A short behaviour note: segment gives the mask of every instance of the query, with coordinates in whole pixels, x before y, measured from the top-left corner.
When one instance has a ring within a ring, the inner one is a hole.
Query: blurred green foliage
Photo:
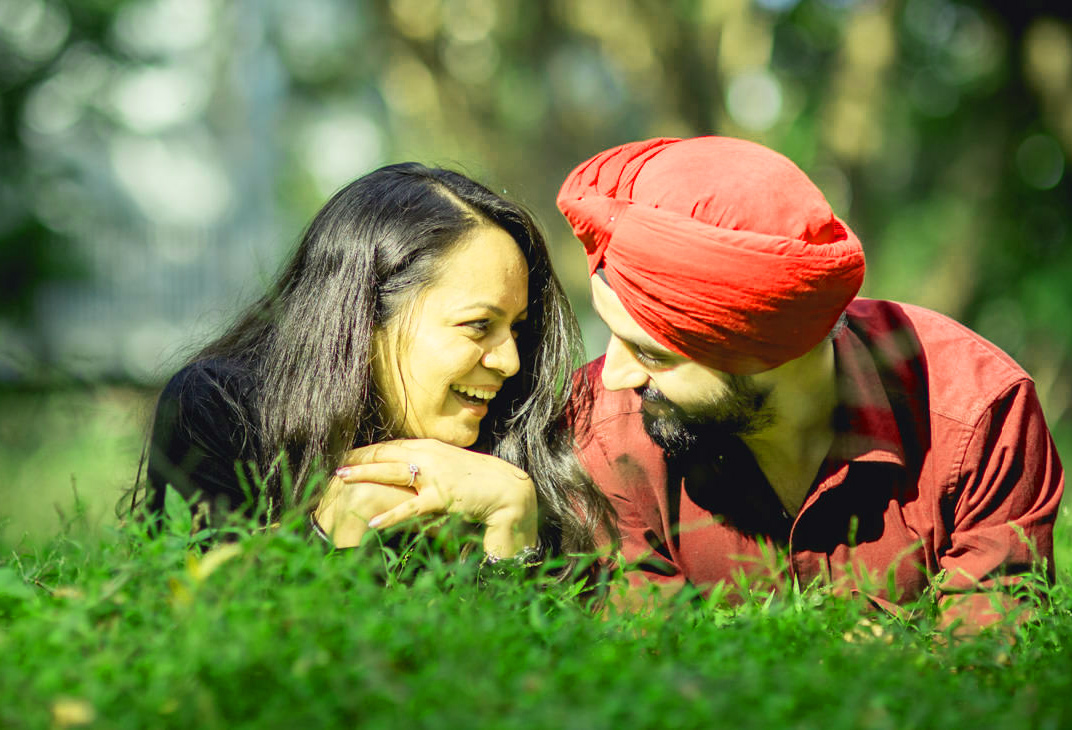
[[[0,327],[33,326],[35,291],[58,277],[92,276],[81,255],[90,222],[115,226],[160,225],[189,231],[269,217],[281,252],[334,187],[382,163],[408,158],[458,167],[533,207],[549,232],[562,277],[585,322],[591,322],[581,252],[552,204],[558,185],[572,166],[600,150],[632,139],[717,133],[751,138],[785,153],[813,177],[864,243],[870,264],[863,294],[911,301],[949,314],[981,332],[1019,360],[1032,373],[1063,454],[1072,454],[1072,327],[1072,212],[1068,163],[1072,149],[1072,10],[1039,1],[895,0],[311,0],[304,3],[201,0],[6,0],[0,11]]]
[[[34,541],[53,536],[79,510],[82,524],[95,528],[113,523],[121,505],[126,506],[125,494],[132,488],[155,399],[155,392],[127,387],[98,386],[87,388],[50,389],[37,391],[0,388],[0,511],[0,538],[13,544],[24,538]]]

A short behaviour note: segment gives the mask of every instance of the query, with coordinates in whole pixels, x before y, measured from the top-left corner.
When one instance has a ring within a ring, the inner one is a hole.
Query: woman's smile
[[[500,386],[472,386],[455,384],[451,386],[452,393],[472,412],[482,418],[487,412],[489,402],[496,396]]]

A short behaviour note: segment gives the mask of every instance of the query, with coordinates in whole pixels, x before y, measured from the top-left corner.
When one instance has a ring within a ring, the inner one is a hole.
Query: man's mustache
[[[671,406],[673,405],[669,399],[660,391],[649,385],[645,385],[637,390],[638,394],[642,400],[649,403],[660,404]]]

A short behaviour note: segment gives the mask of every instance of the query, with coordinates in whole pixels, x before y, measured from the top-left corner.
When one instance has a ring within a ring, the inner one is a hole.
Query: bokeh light
[[[110,156],[113,169],[120,184],[146,218],[169,225],[207,226],[220,222],[229,211],[233,200],[233,191],[227,172],[221,164],[221,156],[214,141],[204,136],[181,137],[165,140],[117,133],[110,140]]]
[[[781,87],[776,78],[766,68],[736,74],[729,83],[726,94],[726,108],[731,117],[741,126],[750,131],[759,132],[766,131],[778,121],[783,102]]]
[[[326,198],[344,184],[383,163],[384,144],[380,130],[376,123],[358,110],[351,110],[339,105],[317,110],[300,134],[298,155],[312,175],[321,197]]]
[[[1032,187],[1039,190],[1048,190],[1056,186],[1063,176],[1065,165],[1064,153],[1056,140],[1048,134],[1035,134],[1024,140],[1018,148],[1016,154],[1016,166],[1023,180]]]
[[[28,64],[37,65],[52,59],[62,47],[70,31],[70,16],[63,4],[44,0],[5,0],[0,6],[0,39]]]

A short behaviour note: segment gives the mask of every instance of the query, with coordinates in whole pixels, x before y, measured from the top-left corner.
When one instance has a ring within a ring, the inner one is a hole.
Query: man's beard
[[[649,436],[671,457],[680,457],[728,438],[739,438],[759,432],[773,423],[774,413],[768,402],[773,386],[757,386],[753,379],[746,376],[730,375],[727,392],[718,400],[704,405],[692,414],[671,402],[659,391],[649,385],[638,391],[644,403],[658,405],[658,414],[651,414],[647,408],[642,409],[644,427]]]

